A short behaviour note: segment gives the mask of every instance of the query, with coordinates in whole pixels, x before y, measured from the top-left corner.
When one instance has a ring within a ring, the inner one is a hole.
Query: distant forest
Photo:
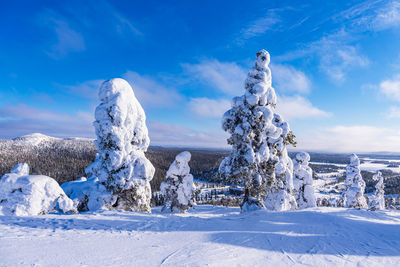
[[[4,174],[9,172],[17,163],[25,162],[28,163],[31,169],[31,174],[42,174],[55,178],[59,184],[76,179],[85,175],[85,168],[94,161],[97,150],[93,142],[87,140],[59,139],[60,140],[44,141],[39,145],[33,145],[20,143],[10,140],[0,140],[0,177]],[[211,182],[219,182],[216,172],[220,163],[229,152],[228,150],[206,149],[178,148],[150,147],[146,155],[156,169],[155,175],[151,183],[152,191],[158,191],[160,187],[161,182],[164,181],[166,172],[177,154],[185,150],[190,151],[192,155],[192,159],[189,163],[191,171],[195,178]],[[333,163],[348,164],[348,154],[310,153],[311,161]],[[382,171],[385,178],[385,190],[387,194],[398,194],[400,191],[400,175],[389,171]],[[372,179],[372,173],[363,171],[362,175],[367,184],[366,193],[374,191],[374,187],[375,183]],[[316,165],[310,164],[315,172],[327,172],[336,171],[338,167],[334,165]],[[293,157],[295,153],[291,152],[288,156]],[[344,176],[338,179],[344,180]]]

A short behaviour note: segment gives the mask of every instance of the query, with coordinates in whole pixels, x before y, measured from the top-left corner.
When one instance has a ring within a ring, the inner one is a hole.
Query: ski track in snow
[[[154,209],[152,214],[110,211],[72,215],[54,214],[24,217],[0,216],[0,266],[274,266],[352,266],[400,266],[400,211],[372,211],[338,208],[315,208],[291,212],[271,212],[259,211],[240,215],[238,208],[213,207],[205,205],[196,207],[185,214],[162,214],[159,207]]]

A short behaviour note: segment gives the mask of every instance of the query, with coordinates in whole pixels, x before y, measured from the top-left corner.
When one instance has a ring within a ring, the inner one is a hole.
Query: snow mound
[[[69,198],[74,202],[74,205],[79,212],[86,211],[94,211],[104,209],[104,199],[111,199],[111,195],[107,191],[105,187],[99,181],[97,177],[86,179],[85,177],[81,177],[74,181],[67,182],[61,185],[61,187]]]
[[[188,164],[191,158],[190,152],[184,151],[177,155],[174,161],[169,168],[166,175],[166,180],[168,181],[162,183],[160,188],[163,195],[166,201],[164,208],[164,210],[168,209],[169,211],[174,212],[184,212],[192,206],[194,205],[194,196],[195,186],[193,182],[193,177],[190,173],[190,168]]]
[[[144,152],[146,152],[150,142],[146,125],[146,117],[144,111],[136,98],[132,89],[128,82],[119,78],[104,81],[99,90],[99,98],[101,102],[96,108],[94,125],[96,132],[97,138],[95,142],[99,152],[94,163],[89,166],[86,170],[88,177],[97,177],[99,181],[112,195],[112,199],[105,199],[105,207],[112,208],[150,212],[150,203],[151,193],[150,182],[154,176],[155,170],[152,164],[145,156]]]
[[[73,201],[67,197],[67,196],[54,179],[50,177],[42,175],[29,175],[29,166],[25,163],[16,165],[9,174],[5,174],[0,180],[0,215],[10,215],[25,216],[45,214],[57,210],[65,213],[70,212],[75,212]]]
[[[36,146],[42,143],[42,142],[51,141],[60,140],[60,138],[51,137],[40,133],[34,133],[30,134],[14,138],[13,141],[18,145],[27,145]]]

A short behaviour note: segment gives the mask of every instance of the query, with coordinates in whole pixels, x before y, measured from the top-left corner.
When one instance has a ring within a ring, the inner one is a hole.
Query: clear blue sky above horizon
[[[273,85],[278,95],[278,110],[290,124],[298,142],[298,149],[343,152],[400,151],[400,1],[246,1],[128,1],[2,1],[0,12],[0,75],[2,82],[0,89],[0,138],[10,138],[34,132],[60,137],[74,136],[83,137],[94,137],[92,122],[97,101],[97,90],[103,80],[115,77],[122,77],[130,82],[147,115],[147,123],[153,145],[195,146],[204,147],[226,147],[226,135],[220,128],[221,115],[229,108],[231,98],[244,93],[243,83],[258,50],[265,49],[270,52]]]

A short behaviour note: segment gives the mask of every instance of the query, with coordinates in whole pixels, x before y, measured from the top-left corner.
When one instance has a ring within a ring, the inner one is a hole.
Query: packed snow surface
[[[278,212],[259,211],[241,214],[239,208],[231,208],[207,206],[198,206],[185,214],[172,214],[161,213],[159,208],[154,209],[152,214],[128,212],[109,211],[71,215],[54,214],[28,217],[0,216],[0,266],[207,266],[372,266],[400,266],[400,211],[372,211],[338,208],[313,208],[300,211]]]

